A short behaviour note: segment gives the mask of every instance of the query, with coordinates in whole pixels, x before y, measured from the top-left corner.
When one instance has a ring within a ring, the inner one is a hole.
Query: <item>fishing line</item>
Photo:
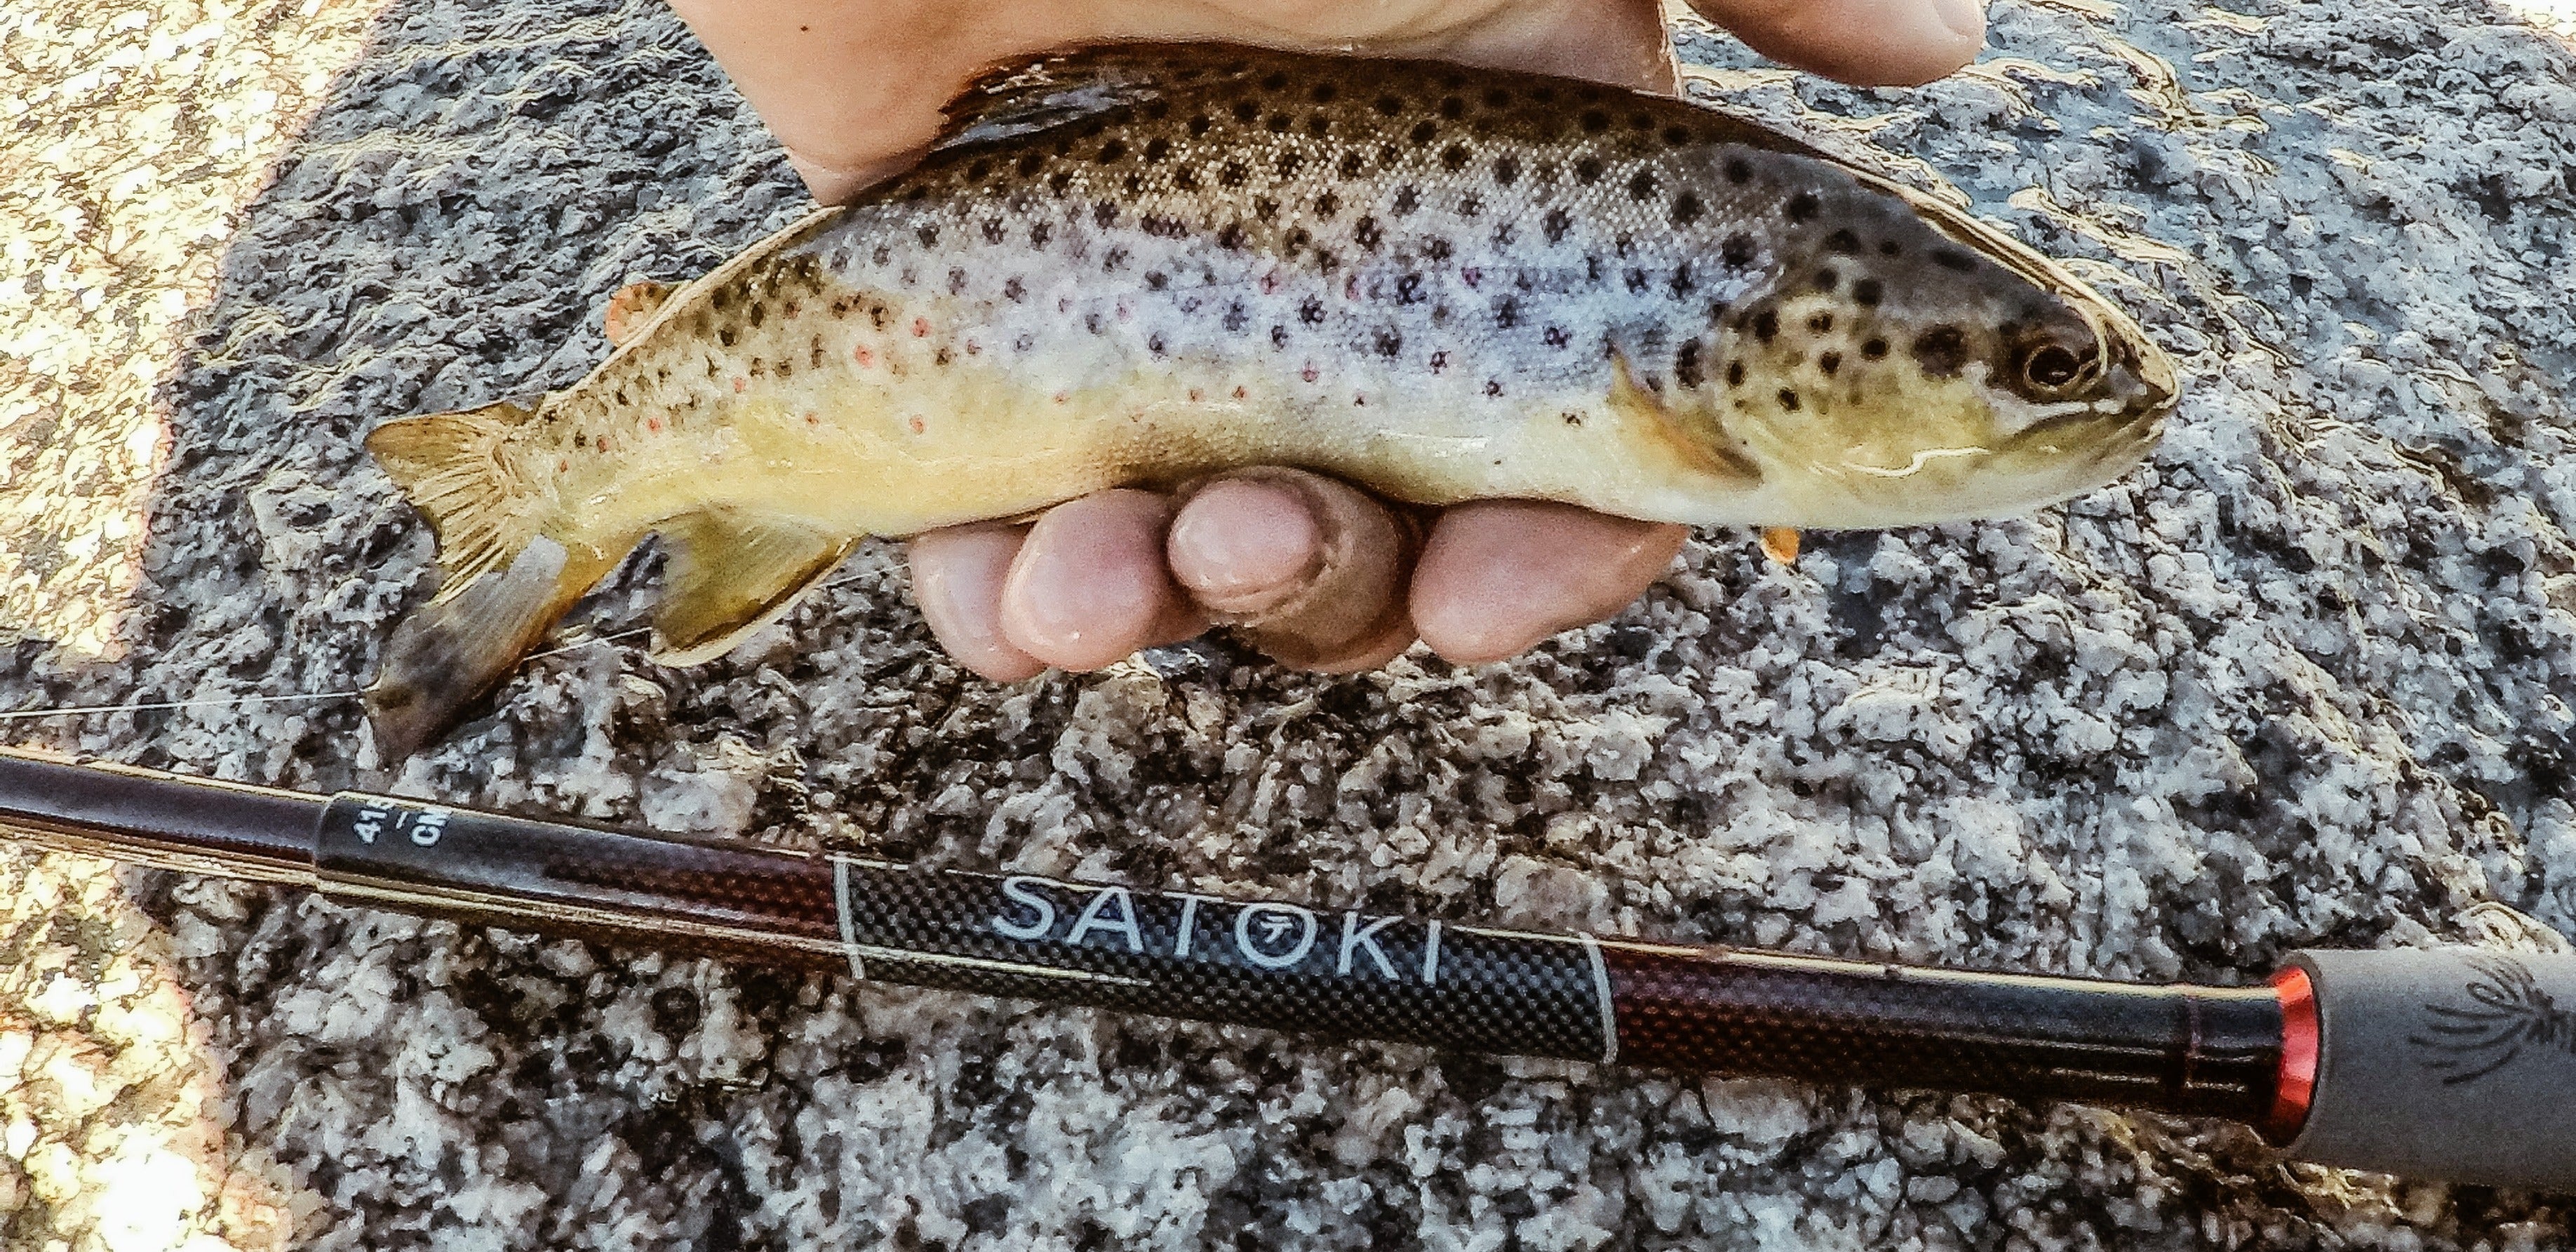
[[[317,702],[356,698],[364,695],[364,688],[322,692],[243,695],[197,699],[77,706],[0,711],[0,723],[48,717],[177,710],[182,708],[225,707],[270,703]],[[634,639],[649,634],[651,627],[640,627],[607,635],[591,637],[528,655],[522,661],[534,661]],[[867,575],[853,575],[820,585],[816,590],[826,590],[866,579]]]

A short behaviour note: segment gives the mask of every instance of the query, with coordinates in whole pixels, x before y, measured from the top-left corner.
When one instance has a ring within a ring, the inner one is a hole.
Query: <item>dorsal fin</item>
[[[949,121],[931,147],[936,151],[1012,138],[1146,101],[1180,88],[1208,85],[1254,72],[1262,58],[1289,55],[1227,44],[1129,43],[1106,44],[1002,62],[984,71],[944,109]]]

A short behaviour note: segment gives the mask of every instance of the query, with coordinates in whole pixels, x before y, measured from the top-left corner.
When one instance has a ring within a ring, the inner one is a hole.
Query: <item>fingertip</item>
[[[1986,19],[1982,0],[1688,0],[1694,9],[1727,29],[1760,54],[1795,67],[1858,86],[1912,86],[1934,81],[1970,64],[1984,47]]]
[[[1045,663],[1078,673],[1104,668],[1144,647],[1172,641],[1190,617],[1164,559],[1164,535],[1172,515],[1171,501],[1153,492],[1121,489],[1096,493],[1051,509],[1037,520],[1011,563],[1000,597],[999,630],[1014,647]]]
[[[1443,658],[1459,664],[1481,664],[1511,657],[1559,632],[1614,616],[1666,570],[1689,532],[1683,527],[1611,517],[1563,505],[1526,501],[1488,501],[1452,507],[1436,525],[1412,580],[1412,622],[1421,639]]]
[[[1000,604],[1006,575],[1026,536],[1025,526],[968,526],[925,532],[909,542],[908,555],[916,604],[939,646],[963,667],[990,681],[1007,684],[1022,681],[1043,672],[1047,665],[1009,642],[1000,627]]]
[[[1248,617],[1270,612],[1303,589],[1321,559],[1324,538],[1313,511],[1300,493],[1286,485],[1249,478],[1228,478],[1211,483],[1189,497],[1174,519],[1167,543],[1167,554],[1175,579],[1199,602],[1215,613]]]

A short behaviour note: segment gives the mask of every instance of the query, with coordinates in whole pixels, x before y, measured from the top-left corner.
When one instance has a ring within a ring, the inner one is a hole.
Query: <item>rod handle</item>
[[[2576,955],[2528,955],[2465,947],[2405,950],[2297,952],[2288,969],[2305,975],[2313,991],[2315,1052],[2314,1087],[2304,1124],[2286,1152],[2299,1160],[2435,1180],[2576,1194]],[[2298,1052],[2296,1014],[2291,1014],[2291,1054]]]

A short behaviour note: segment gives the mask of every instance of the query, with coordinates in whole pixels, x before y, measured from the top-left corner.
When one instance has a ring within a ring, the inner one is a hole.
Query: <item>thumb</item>
[[[1403,595],[1418,542],[1410,521],[1347,483],[1281,467],[1256,467],[1228,473],[1187,492],[1167,538],[1167,556],[1174,577],[1214,622],[1233,626],[1241,639],[1284,665],[1321,672],[1354,672],[1384,664],[1414,639]]]
[[[1687,0],[1696,12],[1724,27],[1765,57],[1858,86],[1914,85],[1938,79],[1972,62],[1984,44],[1985,18],[1982,0]]]

